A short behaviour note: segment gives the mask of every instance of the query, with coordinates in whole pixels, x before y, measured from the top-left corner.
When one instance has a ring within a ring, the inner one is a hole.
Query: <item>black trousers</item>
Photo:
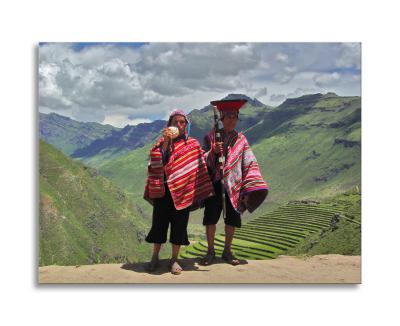
[[[203,221],[203,225],[213,225],[218,223],[223,208],[222,205],[222,197],[221,188],[222,186],[220,181],[213,184],[216,196],[210,197],[206,199],[205,204],[204,214]],[[233,207],[226,191],[225,190],[226,213],[226,217],[224,221],[226,225],[228,225],[240,228],[241,226],[241,215]]]
[[[170,238],[170,243],[177,245],[188,245],[190,244],[187,233],[187,228],[189,217],[189,208],[181,210],[176,210],[168,187],[166,185],[166,193],[164,197],[155,199],[153,205],[152,226],[145,240],[150,243],[156,243],[161,244],[166,242],[169,225],[171,225]]]

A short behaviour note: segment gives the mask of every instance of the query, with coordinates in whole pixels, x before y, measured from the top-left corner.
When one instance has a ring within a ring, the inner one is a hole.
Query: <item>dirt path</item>
[[[128,265],[118,264],[106,264],[77,266],[45,266],[39,268],[39,283],[173,283],[361,283],[361,261],[360,256],[326,255],[319,255],[307,258],[300,258],[288,256],[282,256],[276,259],[268,260],[249,260],[238,266],[231,266],[218,259],[213,265],[205,267],[197,264],[196,260],[189,259],[181,260],[181,265],[185,271],[180,275],[173,275],[168,272],[167,261],[162,261],[159,269],[156,273],[150,274],[145,271],[145,264],[141,263]]]

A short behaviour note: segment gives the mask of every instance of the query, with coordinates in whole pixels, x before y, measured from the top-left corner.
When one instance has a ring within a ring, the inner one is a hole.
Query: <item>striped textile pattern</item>
[[[193,210],[199,207],[203,200],[215,194],[208,174],[201,147],[196,139],[189,137],[187,140],[181,139],[175,142],[167,164],[163,167],[161,149],[162,139],[150,150],[150,158],[148,166],[148,176],[145,189],[144,198],[152,204],[152,199],[163,197],[165,195],[164,174],[165,173],[167,184],[176,209],[179,210],[189,207]]]
[[[246,138],[243,134],[233,131],[231,134],[224,137],[224,148],[226,144],[226,157],[223,175],[224,179],[225,187],[233,207],[240,213],[243,213],[246,209],[251,213],[264,201],[268,193],[268,185],[263,178],[256,158],[250,147]],[[221,179],[218,166],[218,162],[215,154],[211,149],[211,145],[214,141],[214,131],[212,130],[205,138],[205,158],[209,172],[214,182]],[[245,194],[248,198],[246,207],[241,199]]]

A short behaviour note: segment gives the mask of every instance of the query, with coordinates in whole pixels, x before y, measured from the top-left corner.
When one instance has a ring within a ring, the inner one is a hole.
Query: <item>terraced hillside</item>
[[[313,201],[294,201],[280,207],[272,212],[254,219],[243,225],[241,229],[237,229],[233,243],[232,248],[239,259],[271,259],[296,248],[309,248],[309,239],[313,239],[314,245],[326,235],[334,233],[337,229],[349,226],[360,233],[360,193],[348,193],[340,198],[324,203]],[[207,241],[200,241],[185,248],[181,254],[181,258],[188,258],[201,257],[207,253]],[[215,246],[217,255],[221,255],[224,243],[224,234],[216,236]],[[359,244],[361,238],[355,236],[353,240]]]

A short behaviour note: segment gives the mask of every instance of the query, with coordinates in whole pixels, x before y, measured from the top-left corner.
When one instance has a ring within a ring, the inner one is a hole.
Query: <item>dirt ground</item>
[[[157,271],[151,274],[147,272],[145,263],[123,264],[105,264],[78,266],[49,266],[39,267],[39,284],[51,283],[162,283],[282,283],[361,283],[361,256],[325,255],[318,255],[304,258],[300,257],[281,256],[276,259],[266,260],[255,260],[243,261],[237,266],[228,265],[220,259],[216,259],[215,263],[209,266],[200,266],[195,259],[185,259],[179,260],[184,271],[179,275],[172,275],[168,269],[168,261],[164,260]]]

